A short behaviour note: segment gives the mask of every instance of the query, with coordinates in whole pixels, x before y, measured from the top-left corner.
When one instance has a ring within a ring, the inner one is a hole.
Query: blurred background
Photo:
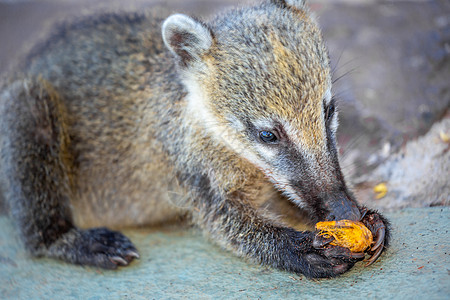
[[[340,117],[339,140],[343,169],[361,202],[371,207],[387,211],[407,207],[450,205],[450,156],[449,152],[450,118],[449,108],[450,100],[450,0],[435,1],[415,0],[393,1],[365,0],[308,1],[312,10],[316,13],[329,49],[335,78],[334,92],[339,100]],[[72,0],[0,0],[0,77],[7,75],[36,42],[43,40],[59,22],[68,22],[79,17],[103,12],[128,11],[143,11],[157,5],[165,6],[174,12],[181,12],[197,16],[204,20],[232,5],[243,5],[255,2],[246,0],[175,0],[167,1],[145,0],[112,1]]]

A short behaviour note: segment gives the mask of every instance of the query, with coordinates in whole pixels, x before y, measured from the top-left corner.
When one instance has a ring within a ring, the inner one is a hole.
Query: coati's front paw
[[[287,270],[301,273],[310,278],[329,278],[338,276],[347,271],[358,261],[364,259],[364,253],[353,253],[346,248],[330,245],[328,240],[322,236],[318,236],[313,232],[295,232],[296,237],[293,238],[292,248],[290,248],[290,258],[284,262],[287,266]]]
[[[304,273],[306,276],[316,278],[326,278],[335,277],[342,274],[352,268],[355,263],[359,260],[363,259],[363,257],[354,256],[348,249],[337,246],[329,246],[325,249],[317,249],[305,255],[304,258],[308,265],[308,273]]]
[[[338,276],[349,270],[356,262],[364,258],[364,253],[352,253],[349,249],[338,246],[329,245],[327,241],[321,241],[322,237],[315,236],[313,242],[313,246],[309,252],[303,256],[309,266],[307,269],[309,273],[304,275],[317,278],[326,278]]]
[[[99,267],[107,269],[115,269],[119,266],[126,266],[134,259],[139,257],[138,251],[127,237],[121,233],[116,231],[112,231],[106,228],[94,228],[86,230],[73,229],[67,233],[59,240],[52,245],[49,249],[49,256],[59,258],[75,264],[87,265]]]

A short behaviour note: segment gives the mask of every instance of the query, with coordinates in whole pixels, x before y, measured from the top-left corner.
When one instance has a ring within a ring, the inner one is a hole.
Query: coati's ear
[[[167,18],[162,25],[162,34],[165,45],[178,59],[181,67],[187,67],[192,63],[200,59],[202,54],[210,48],[213,42],[213,37],[209,28],[204,24],[188,16],[181,14],[176,14]]]
[[[271,0],[273,3],[289,7],[293,7],[299,9],[304,9],[306,4],[306,0]]]

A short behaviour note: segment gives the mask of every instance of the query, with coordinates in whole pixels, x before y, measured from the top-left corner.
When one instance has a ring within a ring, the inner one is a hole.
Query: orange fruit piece
[[[318,222],[316,225],[316,229],[319,230],[319,235],[326,237],[333,237],[334,239],[330,244],[347,248],[353,252],[362,252],[368,248],[372,244],[373,236],[371,232],[363,223],[355,221],[347,220],[340,220],[338,221],[330,221]]]

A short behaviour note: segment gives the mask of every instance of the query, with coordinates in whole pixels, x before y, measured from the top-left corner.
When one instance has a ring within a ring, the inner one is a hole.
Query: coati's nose
[[[334,197],[330,197],[324,206],[328,209],[328,213],[325,218],[327,221],[340,220],[346,220],[359,221],[361,218],[361,214],[359,209],[356,204],[357,203],[342,193]]]

